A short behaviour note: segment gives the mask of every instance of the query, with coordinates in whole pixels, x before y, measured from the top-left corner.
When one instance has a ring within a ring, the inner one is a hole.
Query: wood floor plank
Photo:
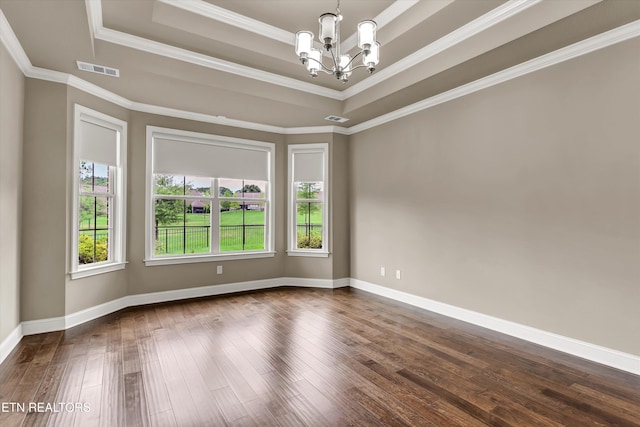
[[[150,422],[152,426],[163,427],[177,427],[178,425],[177,420],[176,422],[175,416],[172,410],[168,410],[163,412],[152,414],[150,417]]]
[[[142,377],[142,372],[134,372],[132,373],[125,373],[123,384],[124,384],[125,416],[126,425],[131,426],[145,426],[149,425],[148,412]]]
[[[65,370],[65,366],[60,364],[50,364],[33,399],[34,402],[54,402],[63,375]],[[24,422],[24,426],[42,427],[47,425],[48,420],[50,416],[50,412],[37,412],[33,411],[27,413]]]
[[[116,426],[125,425],[124,380],[121,351],[107,351],[105,355],[103,370],[101,402],[100,406],[101,410],[100,425],[102,427]],[[118,347],[113,345],[107,344],[107,349],[112,349]]]
[[[160,361],[151,359],[142,363],[142,377],[144,390],[147,403],[148,411],[151,416],[169,411],[171,411],[172,407],[166,387]],[[165,418],[166,416],[160,417]]]
[[[103,389],[100,384],[83,388],[78,401],[74,403],[83,405],[76,409],[76,415],[74,419],[74,426],[79,427],[99,427],[100,423],[101,406]]]
[[[603,366],[508,336],[354,289],[279,288],[129,308],[64,331],[25,337],[0,366],[0,402],[29,402],[87,404],[92,411],[0,412],[0,426],[286,426],[581,426],[640,426],[640,377]]]

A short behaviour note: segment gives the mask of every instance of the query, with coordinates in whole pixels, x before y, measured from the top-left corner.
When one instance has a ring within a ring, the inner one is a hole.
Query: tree
[[[318,183],[314,182],[307,183],[298,183],[297,198],[300,199],[316,199],[317,194],[320,192],[320,187]]]
[[[310,233],[311,216],[313,212],[320,210],[320,203],[306,202],[299,202],[297,205],[297,213],[304,216],[304,223],[306,226],[306,235],[308,236]],[[320,191],[320,187],[318,183],[313,182],[309,183],[298,183],[297,198],[300,199],[315,200]]]
[[[157,239],[158,229],[158,225],[168,225],[177,221],[180,216],[184,214],[184,200],[177,200],[157,199],[155,209],[156,237]],[[173,195],[180,195],[184,194],[184,189],[182,185],[175,184],[171,175],[156,175],[156,194]]]
[[[79,218],[80,224],[87,223],[87,228],[96,227],[97,217],[107,217],[107,203],[105,198],[90,196],[81,196],[79,202]],[[80,178],[81,190],[86,191],[91,191],[94,185],[106,186],[106,179],[103,177],[94,177],[94,164],[88,162],[80,161]]]
[[[93,168],[92,164],[81,160],[80,165],[80,178],[81,188],[88,190],[90,190],[92,182]]]
[[[96,227],[98,217],[107,217],[107,203],[104,197],[86,196],[81,196],[79,202],[80,203],[79,210],[79,219],[81,225],[86,222],[89,228]],[[93,218],[95,213],[95,219]]]
[[[234,210],[239,209],[240,205],[238,202],[232,201],[222,201],[220,204],[222,210],[228,211],[233,209]],[[220,187],[220,193],[221,197],[232,198],[233,194],[231,190],[225,187]]]
[[[262,192],[259,186],[258,186],[254,184],[247,184],[242,188],[242,192],[245,193],[260,193]]]

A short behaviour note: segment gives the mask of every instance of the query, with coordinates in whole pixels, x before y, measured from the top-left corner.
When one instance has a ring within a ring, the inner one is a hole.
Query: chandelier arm
[[[368,68],[368,66],[364,65],[359,65],[354,67],[350,70],[353,71],[360,68]]]
[[[360,51],[352,57],[350,61],[343,67],[346,68],[359,56],[363,54],[363,51]],[[351,69],[354,70],[358,68],[362,67],[364,66],[358,66]]]
[[[307,60],[312,60],[316,62],[322,67],[321,70],[329,74],[332,74],[332,70],[324,65],[323,62],[319,61],[314,58],[308,57]]]

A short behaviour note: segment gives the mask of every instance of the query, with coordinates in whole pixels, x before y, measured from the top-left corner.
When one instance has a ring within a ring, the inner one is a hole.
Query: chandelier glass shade
[[[314,48],[314,34],[306,30],[296,32],[295,51],[303,65],[305,65],[311,76],[315,78],[320,71],[333,75],[345,84],[354,70],[360,68],[365,68],[372,74],[379,61],[379,53],[380,45],[376,40],[376,22],[372,20],[366,20],[357,24],[358,45],[359,51],[353,56],[347,53],[341,55],[340,26],[341,17],[339,3],[335,13],[324,13],[319,18],[319,29],[318,38],[324,49],[331,58],[332,63],[327,67],[323,62],[323,50]],[[362,65],[353,66],[353,62],[360,55],[362,59]]]

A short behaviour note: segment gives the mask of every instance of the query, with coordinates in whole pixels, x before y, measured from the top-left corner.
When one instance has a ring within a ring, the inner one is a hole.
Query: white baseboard
[[[109,302],[61,317],[22,322],[0,345],[0,364],[7,357],[23,336],[68,329],[86,322],[128,307],[164,302],[285,286],[310,287],[331,289],[349,286],[375,294],[483,327],[576,356],[635,374],[640,376],[640,357],[582,341],[457,307],[353,278],[332,279],[312,279],[285,277],[276,279],[269,279],[208,286],[142,294],[129,295]]]
[[[19,324],[0,344],[0,365],[11,352],[23,337],[22,324]]]
[[[351,287],[365,291],[450,317],[531,342],[582,358],[635,374],[640,376],[640,356],[633,355],[538,329],[483,314],[414,295],[352,278],[349,283]]]
[[[22,334],[23,336],[62,330],[66,329],[66,322],[64,316],[61,317],[49,318],[26,321],[22,321]]]
[[[65,316],[27,321],[23,321],[0,345],[0,364],[19,342],[23,336],[69,329],[70,328],[106,315],[128,307],[193,298],[203,297],[285,286],[310,287],[331,289],[349,286],[349,278],[335,279],[315,279],[284,277],[285,278],[269,279],[199,287],[142,294],[130,295],[73,313]]]
[[[330,279],[311,279],[289,278],[282,278],[286,281],[286,286],[307,287],[321,288],[328,289],[334,289],[344,287],[348,287],[350,282],[349,278],[338,279],[334,280]]]

